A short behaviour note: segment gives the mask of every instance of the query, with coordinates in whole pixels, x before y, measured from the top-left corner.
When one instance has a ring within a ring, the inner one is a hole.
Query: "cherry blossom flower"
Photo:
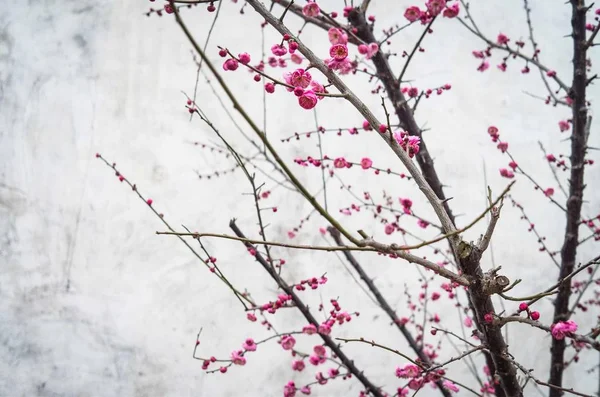
[[[296,342],[295,338],[293,336],[289,335],[285,335],[281,340],[281,345],[284,350],[291,350],[294,346]]]
[[[246,350],[249,351],[256,351],[257,347],[257,346],[253,339],[251,338],[247,338],[249,339],[246,339],[242,347]]]
[[[500,169],[500,175],[506,178],[508,178],[510,179],[514,177],[514,173],[511,171],[505,168],[501,168],[503,169]]]
[[[308,325],[303,327],[302,332],[309,335],[316,334],[317,332],[317,328],[315,325],[311,324]]]
[[[448,380],[444,380],[443,383],[444,388],[445,388],[453,392],[458,392],[459,390],[459,389],[455,384]]]
[[[239,61],[243,64],[248,64],[251,60],[251,58],[249,54],[247,53],[242,53],[238,55]]]
[[[293,381],[289,381],[284,387],[284,397],[294,397],[296,394],[296,389],[295,384]]]
[[[242,366],[246,364],[246,359],[243,355],[243,351],[239,350],[240,351],[235,351],[231,353],[231,357],[233,364]]]
[[[408,21],[413,22],[417,21],[421,17],[422,13],[420,9],[416,6],[412,6],[407,8],[404,14],[404,16]]]
[[[367,45],[365,44],[360,44],[358,47],[358,52],[366,56],[366,59],[371,59],[379,50],[379,45],[374,42]]]
[[[348,54],[348,49],[346,45],[344,44],[335,44],[330,47],[329,53],[331,58],[332,58],[336,61],[342,61],[347,58]]]
[[[303,7],[302,12],[304,16],[309,17],[317,17],[320,13],[320,9],[317,3],[315,2],[309,2]]]
[[[282,56],[287,54],[287,49],[285,46],[278,44],[276,44],[271,47],[271,51],[274,55],[278,56]]]
[[[427,0],[426,5],[427,9],[431,15],[432,16],[437,16],[444,8],[446,4],[446,0]]]
[[[553,337],[557,340],[561,340],[565,338],[565,336],[569,336],[570,333],[577,331],[578,327],[575,322],[571,320],[568,320],[563,322],[563,321],[556,323],[551,326],[551,332]]]
[[[393,224],[389,223],[387,225],[386,223],[384,230],[385,234],[390,235],[395,231],[395,228]]]
[[[312,80],[312,77],[310,73],[301,68],[300,68],[290,72],[284,73],[283,77],[285,82],[289,85],[293,87],[299,87],[304,89],[308,88]],[[293,88],[286,87],[289,92],[293,91]]]
[[[299,372],[303,371],[305,367],[305,364],[303,360],[294,360],[292,363],[292,369]]]
[[[415,378],[419,376],[420,372],[419,367],[413,364],[407,364],[403,367],[397,367],[395,373],[397,377],[405,379],[410,378]]]
[[[497,36],[497,43],[501,45],[507,45],[510,40],[505,34],[501,33]]]
[[[348,36],[347,35],[343,30],[336,28],[330,28],[328,31],[328,36],[329,40],[332,45],[337,44],[347,44],[348,40]]]
[[[447,18],[454,18],[459,15],[460,10],[458,1],[451,6],[447,7],[443,12],[443,16]]]
[[[314,108],[316,105],[318,101],[317,95],[312,90],[308,90],[303,93],[303,95],[299,97],[299,105],[303,108],[308,110]]]
[[[371,162],[373,161],[369,158],[366,157],[361,160],[361,167],[364,169],[368,169],[371,167],[373,162]]]
[[[568,131],[570,128],[570,123],[569,125],[568,121],[562,120],[560,121],[559,122],[559,126],[560,132]]]

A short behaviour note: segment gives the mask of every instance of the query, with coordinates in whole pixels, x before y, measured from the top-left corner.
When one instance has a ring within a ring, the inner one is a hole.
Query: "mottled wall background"
[[[148,18],[142,14],[153,4],[146,1],[32,1],[0,4],[0,357],[0,396],[238,396],[278,396],[291,376],[299,383],[312,381],[313,371],[292,375],[288,358],[276,344],[261,346],[244,368],[232,368],[227,375],[205,375],[191,355],[197,331],[203,326],[201,355],[226,356],[246,338],[269,335],[257,324],[249,324],[237,300],[174,238],[154,235],[165,228],[139,199],[93,156],[98,151],[118,166],[177,228],[182,223],[194,230],[228,233],[227,221],[235,216],[248,234],[257,234],[247,183],[240,172],[214,180],[198,180],[195,173],[232,167],[233,162],[189,144],[194,141],[213,142],[217,139],[197,118],[190,123],[181,91],[193,92],[196,71],[189,45],[172,18]],[[568,143],[558,131],[557,122],[570,116],[566,110],[549,107],[525,93],[546,94],[536,70],[527,76],[519,74],[522,63],[510,65],[508,74],[493,70],[478,74],[471,51],[485,47],[455,21],[441,20],[425,43],[426,53],[417,55],[407,75],[420,89],[452,83],[452,90],[421,103],[416,119],[429,130],[425,136],[460,222],[467,223],[485,208],[485,180],[498,194],[507,183],[496,171],[509,162],[494,147],[486,133],[488,125],[496,124],[520,164],[544,185],[557,187],[536,143],[540,140],[552,154],[568,153]],[[331,283],[321,290],[306,295],[313,306],[339,295],[342,308],[363,314],[337,335],[362,336],[409,351],[400,336],[359,288],[334,254],[276,251],[288,260],[287,274],[291,280],[327,273]],[[524,278],[514,295],[534,294],[556,280],[556,267],[539,249],[518,211],[506,205],[493,244],[494,258],[509,278]],[[532,0],[533,19],[543,61],[570,82],[569,7],[561,2]],[[267,98],[267,131],[290,164],[295,156],[317,155],[314,139],[282,144],[278,139],[314,128],[314,115],[300,108],[293,97],[280,90]],[[246,50],[257,60],[261,52],[260,20],[248,6],[240,16],[240,6],[226,0],[207,51],[220,64],[215,45],[228,46],[235,54]],[[277,290],[239,244],[211,239],[207,244],[234,285],[249,289],[259,303],[271,299]],[[375,256],[358,255],[402,316],[407,314],[405,289],[415,296],[419,290],[418,273],[412,265]],[[502,31],[514,39],[528,37],[524,11],[520,0],[473,3],[473,12],[489,38]],[[564,215],[522,179],[513,191],[551,247],[561,246]],[[325,154],[357,159],[368,154],[379,166],[401,168],[374,133],[354,137],[326,135],[323,142]],[[549,337],[526,326],[513,326],[508,339],[515,356],[542,379],[547,379]],[[270,238],[287,240],[286,233],[311,211],[294,193],[275,188],[270,204],[279,206],[278,214],[268,214]],[[348,350],[376,382],[391,389],[399,385],[392,373],[396,365],[405,364],[398,357],[360,345],[348,345]],[[364,189],[379,194],[384,189],[395,197],[419,197],[412,183],[383,175],[375,177],[354,168],[342,176],[361,193]],[[247,147],[202,76],[197,101],[224,135],[241,150]],[[245,108],[263,125],[262,89],[244,70],[224,75]],[[363,119],[346,103],[328,98],[317,106],[318,123],[327,128],[359,126]],[[565,383],[589,394],[597,392],[597,373],[585,373],[598,363],[597,354],[584,354],[578,370],[568,370]],[[403,19],[402,12],[412,2],[373,0],[372,11],[377,17],[377,31]],[[349,230],[363,229],[386,241],[392,241],[368,214],[340,217]],[[213,16],[201,8],[181,14],[203,44]],[[587,170],[586,217],[599,213],[598,167]],[[316,231],[325,223],[314,215],[296,238],[296,243],[325,244]],[[349,78],[348,83],[382,116],[379,97],[367,95],[371,88],[363,79]],[[334,211],[353,202],[333,180],[328,190],[328,204]],[[445,299],[429,306],[450,326],[458,324],[455,308]],[[349,389],[358,390],[355,383],[333,382],[314,391],[321,396],[346,395]],[[394,51],[410,50],[422,31],[416,26],[397,36]],[[308,26],[304,39],[325,57],[328,46],[325,34]],[[272,320],[279,331],[291,330],[304,323],[289,310]],[[314,192],[321,186],[318,170],[292,167]],[[476,387],[471,375],[460,363],[453,366],[451,375]],[[598,252],[598,243],[588,243],[579,250],[581,262]],[[597,312],[578,318],[582,331],[594,325]],[[539,305],[543,320],[550,323],[552,306],[549,301]],[[600,146],[595,118],[589,145]],[[414,207],[429,217],[427,205],[420,199]],[[265,30],[268,47],[276,40],[272,29]],[[329,0],[319,2],[327,9],[342,2]],[[592,102],[598,98],[597,85],[588,92]],[[467,233],[476,240],[484,224]],[[300,20],[289,15],[289,22],[297,31]],[[308,350],[313,342],[303,338],[298,344]],[[392,64],[399,70],[403,60],[395,59]],[[426,389],[420,396],[438,395]],[[532,387],[526,395],[539,395]],[[449,345],[443,354],[455,353]],[[440,279],[430,285],[439,289]]]

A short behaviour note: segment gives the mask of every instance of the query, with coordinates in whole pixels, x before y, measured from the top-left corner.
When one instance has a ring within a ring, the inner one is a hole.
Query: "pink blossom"
[[[231,59],[227,59],[223,64],[223,69],[226,71],[234,71],[238,69],[238,61],[234,59],[230,58]]]
[[[342,157],[338,158],[337,157],[334,161],[334,167],[337,168],[343,168],[347,167],[347,163],[345,159]]]
[[[406,364],[403,368],[397,367],[395,373],[397,377],[405,379],[410,378],[415,378],[419,376],[420,372],[419,367],[413,364]]]
[[[392,223],[388,223],[387,225],[386,223],[384,230],[385,234],[390,235],[395,231],[395,228],[393,224]]]
[[[327,93],[327,91],[324,87],[323,85],[322,85],[318,82],[314,80],[312,80],[310,85],[312,90],[315,94],[323,94]],[[322,100],[325,97],[321,95],[317,95],[318,99],[318,100]]]
[[[233,364],[242,366],[246,364],[246,359],[243,355],[243,351],[239,350],[241,351],[235,351],[231,353],[231,357]]]
[[[444,8],[446,4],[446,0],[427,0],[426,5],[427,9],[432,16],[437,16]]]
[[[325,64],[332,70],[337,70],[343,75],[348,74],[354,71],[357,66],[347,58],[340,61],[335,60],[333,57],[329,59],[325,60]]]
[[[313,348],[314,353],[319,357],[326,357],[326,350],[324,346],[320,345],[315,345]]]
[[[285,335],[281,340],[281,345],[284,350],[291,350],[294,346],[296,342],[294,337],[290,335]]]
[[[337,61],[343,61],[348,55],[348,49],[346,45],[344,44],[335,44],[331,46],[329,51],[330,57]]]
[[[266,92],[269,93],[273,93],[275,90],[275,85],[273,83],[269,82],[270,83],[266,83],[264,87]]]
[[[414,87],[412,87],[408,89],[408,96],[412,98],[417,97],[419,93],[419,92],[418,88]]]
[[[257,346],[253,339],[251,338],[247,338],[249,339],[246,339],[242,347],[246,350],[249,351],[256,351],[257,347]]]
[[[458,1],[451,6],[447,7],[443,12],[443,16],[447,18],[453,18],[457,16],[458,16],[460,10]]]
[[[296,64],[301,64],[303,62],[303,58],[300,56],[296,54],[292,54],[291,57],[291,61]]]
[[[248,313],[247,315],[247,319],[252,322],[258,321],[257,320],[256,316],[252,313]]]
[[[317,95],[316,95],[314,91],[310,90],[308,90],[303,93],[303,95],[299,97],[298,101],[300,106],[305,109],[309,110],[315,107],[318,101]]]
[[[482,72],[488,69],[489,67],[489,62],[485,61],[484,61],[478,66],[477,70],[481,72]]]
[[[312,80],[312,77],[310,73],[301,68],[300,68],[290,72],[284,73],[283,77],[285,82],[289,85],[293,87],[300,87],[304,89],[308,88]],[[294,89],[287,87],[287,90],[291,92]]]
[[[248,64],[251,60],[250,55],[247,53],[242,53],[237,56],[242,64]]]
[[[554,162],[556,161],[556,157],[552,154],[548,154],[546,157],[547,161],[550,162]]]
[[[300,372],[304,370],[305,366],[305,364],[303,360],[294,360],[292,363],[292,369]]]
[[[294,397],[296,394],[296,389],[295,384],[293,381],[289,381],[284,387],[284,397]]]
[[[373,162],[372,161],[370,158],[366,158],[366,157],[361,160],[361,167],[364,169],[369,169],[372,165]]]
[[[512,161],[508,163],[509,167],[513,169],[513,170],[517,170],[515,169],[518,168],[518,164],[516,162]]]
[[[319,333],[323,335],[329,335],[331,332],[331,327],[329,324],[325,323],[319,325],[318,330]]]
[[[568,121],[562,120],[560,121],[559,122],[559,126],[560,132],[568,131],[570,128],[570,123],[569,125]]]
[[[506,178],[508,178],[510,179],[514,177],[514,173],[511,171],[505,168],[501,168],[503,169],[500,169],[500,175]]]
[[[326,384],[328,380],[326,379],[322,373],[323,372],[318,372],[315,377],[317,381],[320,385],[322,385]]]
[[[501,45],[507,45],[510,40],[505,34],[501,33],[497,36],[497,43]]]
[[[347,44],[348,40],[348,36],[347,35],[343,30],[336,28],[330,28],[328,31],[328,37],[331,44]]]
[[[367,45],[365,44],[360,44],[358,47],[358,52],[361,54],[366,55],[366,59],[371,59],[379,50],[379,45],[374,42]]]
[[[308,325],[303,327],[302,332],[309,335],[316,334],[317,332],[317,328],[315,325],[311,324]]]
[[[415,22],[417,20],[421,18],[422,13],[418,7],[416,6],[412,6],[407,8],[404,14],[404,16],[407,20],[411,22]]]
[[[418,154],[418,153],[420,149],[420,137],[414,136],[410,136],[408,139],[408,143],[407,148],[404,148],[412,159],[413,155]]]
[[[498,149],[503,153],[505,153],[507,151],[508,147],[508,143],[504,142],[499,142],[497,146]]]
[[[309,2],[303,7],[302,12],[304,16],[309,17],[317,17],[320,13],[320,9],[316,2]]]
[[[309,386],[305,386],[301,388],[300,391],[302,394],[309,395],[311,394],[311,390]]]
[[[419,219],[417,223],[419,227],[423,228],[424,229],[428,227],[429,225],[430,224],[426,221],[421,219]]]
[[[563,322],[563,321],[556,323],[551,326],[551,332],[553,337],[557,340],[561,340],[565,338],[565,336],[569,336],[570,333],[577,331],[578,327],[575,322],[571,320],[568,320]]]
[[[464,321],[464,325],[468,328],[471,328],[473,326],[473,322],[471,318],[470,317],[466,317]]]
[[[310,357],[309,355],[309,361],[312,365],[316,366],[323,362],[321,357],[315,355],[311,355]]]
[[[443,383],[444,388],[445,388],[453,392],[458,392],[459,390],[459,389],[455,384],[448,380],[444,380]]]
[[[292,231],[288,231],[287,236],[288,234],[288,238],[292,239],[297,235]]]
[[[554,189],[552,188],[547,188],[545,191],[544,189],[544,193],[546,197],[551,197],[554,193]]]
[[[287,54],[287,49],[285,46],[278,44],[276,44],[271,47],[271,51],[274,55],[278,56],[282,56],[286,54]]]

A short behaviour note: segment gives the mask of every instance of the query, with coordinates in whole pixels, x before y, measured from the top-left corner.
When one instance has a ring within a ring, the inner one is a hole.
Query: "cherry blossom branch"
[[[427,25],[419,38],[415,44],[411,52],[408,56],[406,61],[401,71],[397,80],[401,84],[403,81],[403,79],[409,65],[414,55],[419,48],[425,37],[427,33],[429,33],[431,28],[437,17],[435,15]]]
[[[357,240],[338,223],[318,202],[298,179],[281,158],[269,141],[263,131],[260,130],[257,125],[240,104],[212,63],[198,44],[183,21],[178,11],[174,7],[174,14],[177,22],[180,27],[196,51],[215,77],[232,102],[234,107],[258,136],[269,152],[273,157],[275,161],[289,178],[292,183],[301,193],[304,197],[314,208],[349,240],[356,244]],[[278,23],[282,25],[271,13],[268,14]]]
[[[542,324],[538,321],[532,320],[533,319],[517,316],[509,316],[505,317],[494,319],[494,324],[501,327],[508,323],[514,322],[526,324],[544,331],[548,333],[552,333],[552,329],[549,327]],[[574,340],[588,345],[594,349],[600,352],[600,341],[597,341],[586,336],[574,333],[570,333],[568,337]],[[557,340],[554,337],[553,340]]]
[[[590,10],[585,5],[585,0],[571,0],[572,16],[571,20],[573,45],[573,80],[569,96],[573,99],[572,110],[572,128],[570,161],[571,165],[570,176],[569,197],[567,201],[566,228],[561,253],[561,264],[559,280],[563,279],[573,272],[577,254],[578,240],[584,189],[584,170],[588,131],[590,129],[586,96],[587,86],[587,64],[586,29],[586,13]],[[551,349],[551,363],[549,383],[561,387],[564,368],[564,356],[566,345],[564,340],[553,339]],[[555,301],[554,322],[567,320],[569,316],[569,302],[571,294],[571,283],[564,283],[559,288],[559,292]],[[550,397],[560,397],[561,391],[553,388],[550,392]]]
[[[385,133],[380,135],[391,148],[404,165],[432,206],[446,231],[450,233],[454,231],[454,226],[443,206],[442,201],[438,198],[422,175],[415,166],[405,150],[401,148],[394,138]],[[327,67],[321,59],[317,56],[297,38],[295,40],[298,44],[298,49],[306,58],[311,64],[315,68],[328,78],[329,80],[364,117],[373,126],[377,127],[381,125],[379,121],[375,116],[367,107],[346,85],[334,72]],[[248,0],[247,3],[259,13],[262,17],[282,35],[286,34],[293,38],[293,33],[257,0]],[[456,242],[458,238],[451,238],[450,240]]]
[[[377,347],[382,349],[393,353],[402,357],[413,364],[418,366],[424,369],[426,368],[423,364],[419,362],[414,360],[408,356],[396,349],[391,348],[387,346],[379,344],[373,341],[368,341],[361,337],[362,338],[335,338],[335,339],[346,343],[353,342],[358,342],[367,344],[373,347]]]
[[[522,59],[534,65],[541,70],[547,73],[552,71],[551,70],[532,57],[529,57],[518,51],[511,48],[507,45],[506,46],[497,44],[486,37],[480,30],[471,15],[469,9],[469,4],[462,0],[460,0],[464,8],[467,15],[466,18],[471,21],[472,27],[467,24],[461,17],[457,17],[458,21],[468,30],[486,43],[489,47],[499,49],[505,51],[511,55]],[[569,93],[570,89],[556,74],[553,74],[552,79],[567,93]]]
[[[566,392],[575,395],[585,397],[594,397],[594,396],[577,392],[572,389],[568,389],[545,382],[538,379],[532,375],[533,369],[528,370],[516,361],[512,361],[529,379],[533,380],[536,384],[550,388],[552,390],[556,390],[560,392]]]
[[[599,255],[585,264],[572,271],[571,273],[563,278],[561,278],[558,282],[541,293],[535,295],[538,296],[526,303],[529,306],[535,303],[545,296],[547,296],[543,294],[551,292],[561,287],[561,285],[568,283],[570,284],[570,280],[578,274],[584,270],[592,266],[600,264],[600,255]],[[518,313],[514,313],[513,315],[518,315]]]
[[[415,263],[428,269],[432,270],[439,275],[464,286],[470,285],[470,282],[465,278],[430,261],[404,251],[405,248],[393,244],[389,245],[377,242],[369,238],[363,240],[357,241],[357,246],[326,246],[302,245],[250,239],[232,236],[224,234],[210,233],[183,232],[167,231],[161,232],[157,231],[156,234],[161,235],[174,235],[179,237],[188,236],[198,239],[204,237],[213,237],[239,241],[246,243],[266,245],[295,249],[300,249],[331,252],[334,251],[356,251],[379,252],[395,255],[411,263]]]
[[[329,336],[319,332],[319,335],[323,341],[339,359],[350,373],[351,372],[374,397],[383,397],[384,395],[364,374],[364,372],[358,369],[354,363],[344,352],[336,342]],[[307,321],[318,328],[320,324],[311,313],[309,309],[290,286],[282,279],[267,261],[261,255],[257,250],[255,257],[264,269],[284,292],[289,296],[296,305]],[[240,239],[246,239],[243,233],[236,224],[235,220],[231,220],[229,226]],[[254,248],[251,243],[245,242],[245,246],[249,248]]]
[[[215,270],[214,274],[229,288],[244,307],[246,310],[248,307],[246,302],[253,306],[254,302],[247,297],[244,293],[240,292],[235,288],[216,264],[215,262],[211,262],[213,267],[206,262],[186,240],[181,237],[177,237],[191,252],[197,258],[209,269],[214,268]],[[97,153],[96,158],[100,159],[107,166],[113,170],[121,182],[125,182],[150,209],[171,232],[175,232],[169,223],[164,219],[164,214],[160,213],[152,206],[154,200],[145,198],[139,191],[136,185],[131,183],[116,167],[116,163],[109,163],[101,154]],[[201,247],[209,259],[210,256],[202,244]]]
[[[418,344],[404,323],[400,320],[391,306],[383,296],[380,291],[361,265],[350,251],[343,251],[344,255],[349,263],[355,270],[366,285],[368,289],[374,296],[377,302],[381,308],[388,316],[400,331],[411,348],[419,358],[427,367],[431,367],[431,361]],[[331,227],[327,229],[338,246],[343,246],[340,232]],[[450,397],[451,393],[444,388],[440,381],[436,382],[441,393],[446,397]]]

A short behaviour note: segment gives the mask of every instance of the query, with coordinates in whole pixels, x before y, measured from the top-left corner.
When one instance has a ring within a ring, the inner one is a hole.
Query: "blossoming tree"
[[[146,14],[170,18],[178,24],[195,53],[199,76],[194,91],[186,94],[186,108],[192,120],[200,120],[216,143],[198,144],[233,162],[233,168],[199,176],[208,179],[237,171],[251,199],[251,220],[229,222],[229,234],[174,229],[151,200],[112,163],[97,154],[139,196],[168,229],[157,234],[177,236],[229,291],[248,321],[248,339],[232,342],[232,352],[212,352],[199,333],[193,355],[203,370],[214,376],[234,376],[228,369],[270,359],[261,355],[261,345],[276,344],[286,358],[289,381],[274,387],[288,397],[304,394],[333,395],[320,386],[345,381],[354,395],[393,396],[428,395],[525,396],[540,390],[542,395],[591,395],[575,384],[565,384],[562,374],[570,368],[590,376],[599,369],[577,368],[579,358],[600,352],[600,325],[582,328],[578,318],[596,321],[598,250],[600,219],[594,202],[585,207],[586,170],[593,165],[589,88],[595,79],[590,58],[600,26],[597,10],[583,0],[570,0],[571,26],[564,26],[572,43],[572,73],[562,76],[539,58],[543,44],[535,41],[529,0],[521,0],[529,34],[527,39],[513,38],[506,31],[489,38],[472,15],[469,4],[462,0],[429,0],[411,5],[388,4],[398,18],[394,26],[378,28],[371,1],[247,1],[170,0]],[[566,155],[553,155],[540,144],[540,163],[547,163],[554,178],[553,186],[543,187],[537,175],[523,169],[502,136],[502,120],[479,127],[506,161],[493,165],[506,184],[486,187],[486,206],[469,217],[457,218],[437,164],[428,148],[426,131],[418,115],[420,104],[451,93],[452,84],[439,81],[429,89],[418,88],[427,83],[410,80],[408,70],[415,58],[427,56],[426,44],[439,24],[457,24],[472,34],[481,48],[464,50],[479,73],[535,74],[547,90],[538,105],[555,107],[556,141],[565,138]],[[493,259],[483,259],[490,252],[501,213],[516,212],[538,240],[540,260],[556,265],[555,282],[526,297],[513,294],[531,280],[509,279]],[[322,258],[338,257],[363,293],[358,299],[371,301],[387,319],[382,332],[395,334],[392,344],[363,336],[369,323],[352,307],[353,297],[332,295],[327,267],[316,275],[293,269],[303,251]],[[195,13],[212,13],[216,24],[222,7],[260,16],[262,23],[248,40],[262,37],[263,53],[245,51],[244,44],[219,36],[198,37],[185,21]],[[511,190],[517,180],[566,222],[561,247],[551,247]],[[226,239],[232,247],[247,251],[247,262],[267,275],[276,292],[234,282],[231,265],[220,263],[207,240]],[[266,97],[297,103],[303,117],[316,123],[315,130],[290,133],[266,130]],[[518,333],[521,327],[531,327],[552,340],[547,356],[549,374],[522,365],[518,340],[508,343],[508,328]],[[364,264],[375,260],[417,271],[418,293],[405,288],[406,308],[395,307],[407,279],[393,280],[394,290],[384,289],[376,279],[378,267]],[[315,120],[325,102],[364,120],[356,126],[325,128]],[[264,115],[253,114],[239,97],[239,76],[261,87]],[[224,133],[229,121],[213,119],[207,108],[216,97],[226,109],[234,109],[243,121],[239,136]],[[279,206],[271,204],[278,198],[308,203],[310,210],[296,225],[279,217]],[[394,357],[398,365],[390,369],[376,367],[356,350],[365,347]],[[362,148],[358,137],[384,143],[391,166],[379,166],[380,155]],[[326,155],[324,138],[332,135],[354,147],[344,156],[341,144],[335,156]],[[445,299],[458,309],[459,323],[435,312],[432,305]],[[196,94],[201,74],[219,89],[211,100]],[[399,54],[393,42],[404,33],[417,31],[419,37]],[[308,141],[317,138],[316,146],[300,147],[292,159],[280,147]],[[462,363],[471,375],[459,377],[453,368]],[[370,90],[351,89],[359,79],[370,84]],[[317,41],[327,44],[328,52],[308,44]],[[299,241],[312,231],[315,236],[309,243]],[[412,194],[398,196],[398,185]],[[552,303],[552,310],[537,309],[544,303]],[[286,232],[271,231],[278,222]],[[361,172],[359,177],[348,175],[352,168]],[[470,241],[476,229],[481,231],[476,241]]]

